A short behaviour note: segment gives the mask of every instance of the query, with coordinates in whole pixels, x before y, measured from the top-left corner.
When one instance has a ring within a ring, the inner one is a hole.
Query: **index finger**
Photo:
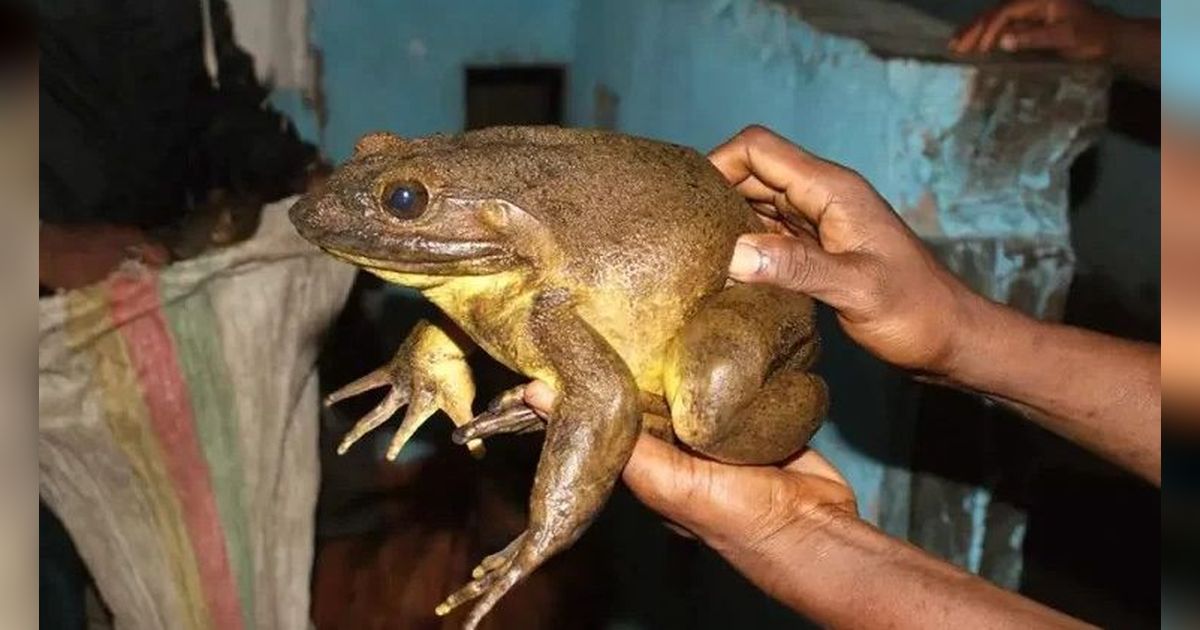
[[[711,152],[708,158],[733,186],[743,189],[746,183],[760,184],[773,192],[784,195],[787,202],[786,207],[775,206],[781,210],[794,209],[812,223],[817,224],[834,199],[845,193],[843,189],[851,177],[858,176],[845,168],[810,154],[784,138],[761,126],[750,126]],[[771,199],[755,199],[755,201],[775,201]]]

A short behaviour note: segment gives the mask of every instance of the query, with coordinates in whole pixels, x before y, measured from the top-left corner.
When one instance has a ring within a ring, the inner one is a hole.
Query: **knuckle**
[[[751,141],[759,141],[774,136],[774,133],[765,126],[758,124],[751,124],[742,129],[738,135],[743,137]]]
[[[887,268],[878,258],[870,257],[856,265],[855,281],[847,289],[847,300],[854,310],[861,312],[873,312],[878,310],[886,300],[887,274]]]
[[[851,198],[863,198],[872,188],[866,178],[854,169],[843,165],[835,164],[829,179],[830,189],[837,196]]]
[[[812,267],[809,254],[805,248],[797,244],[791,244],[787,246],[781,247],[776,250],[777,259],[776,274],[777,280],[794,288],[800,288],[806,286],[811,278]]]

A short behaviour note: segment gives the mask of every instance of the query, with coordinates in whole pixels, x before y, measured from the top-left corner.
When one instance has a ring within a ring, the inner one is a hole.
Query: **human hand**
[[[124,261],[137,258],[147,265],[160,266],[167,264],[171,257],[163,245],[151,241],[141,230],[131,227],[111,225],[70,226],[42,224],[39,235],[39,283],[54,289],[75,289],[100,281]]]
[[[1055,52],[1067,59],[1082,61],[1105,60],[1112,56],[1121,22],[1118,16],[1093,6],[1085,0],[1008,0],[964,26],[952,39],[948,47],[956,54],[987,54],[997,47],[1007,52],[1039,50]]]
[[[781,466],[740,466],[725,464],[692,455],[643,433],[623,473],[624,481],[638,499],[670,521],[694,534],[715,550],[727,556],[760,551],[772,543],[773,537],[786,530],[793,535],[797,527],[819,527],[834,516],[857,515],[854,493],[838,471],[813,449],[807,449]],[[535,380],[525,388],[525,401],[542,415],[553,406],[555,392],[546,384]]]
[[[730,266],[730,277],[743,282],[764,282],[803,292],[833,307],[848,336],[880,358],[902,367],[943,376],[951,371],[964,326],[971,318],[971,307],[979,299],[940,264],[869,183],[850,170],[810,154],[765,128],[754,126],[743,131],[708,155],[711,161],[779,234],[745,235],[739,241]]]

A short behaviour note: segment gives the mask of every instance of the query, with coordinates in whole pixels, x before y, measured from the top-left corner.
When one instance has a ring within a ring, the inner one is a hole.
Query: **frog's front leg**
[[[811,301],[784,289],[764,285],[738,284],[726,288],[706,301],[669,346],[664,387],[676,436],[689,447],[709,457],[730,463],[763,464],[779,462],[802,448],[818,428],[828,405],[825,382],[806,371],[815,359],[818,343],[813,324]]]
[[[549,364],[546,374],[536,375],[550,381],[559,392],[546,424],[546,435],[530,498],[530,520],[527,530],[504,550],[485,559],[472,575],[477,578],[448,598],[436,611],[440,616],[470,600],[480,598],[467,617],[464,627],[471,630],[508,590],[553,555],[577,540],[605,503],[633,449],[640,427],[641,415],[639,393],[630,370],[609,344],[571,310],[568,304],[556,303],[552,296],[537,299],[530,331]]]
[[[326,406],[373,389],[388,386],[392,389],[382,402],[356,423],[343,439],[337,453],[342,454],[359,439],[386,421],[401,407],[407,404],[408,408],[387,452],[387,458],[393,461],[405,444],[428,418],[440,408],[460,427],[472,420],[471,405],[475,395],[474,383],[466,359],[468,343],[463,336],[450,334],[450,325],[420,321],[388,364],[330,394],[325,401]],[[478,455],[482,453],[482,441],[474,440],[466,442],[472,453]]]

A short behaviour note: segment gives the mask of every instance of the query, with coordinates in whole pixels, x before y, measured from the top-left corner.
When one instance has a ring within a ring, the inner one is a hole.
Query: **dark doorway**
[[[499,125],[521,125],[562,124],[563,106],[564,69],[560,66],[491,66],[487,67],[469,67],[465,69],[466,93],[466,115],[465,126],[467,130]]]

